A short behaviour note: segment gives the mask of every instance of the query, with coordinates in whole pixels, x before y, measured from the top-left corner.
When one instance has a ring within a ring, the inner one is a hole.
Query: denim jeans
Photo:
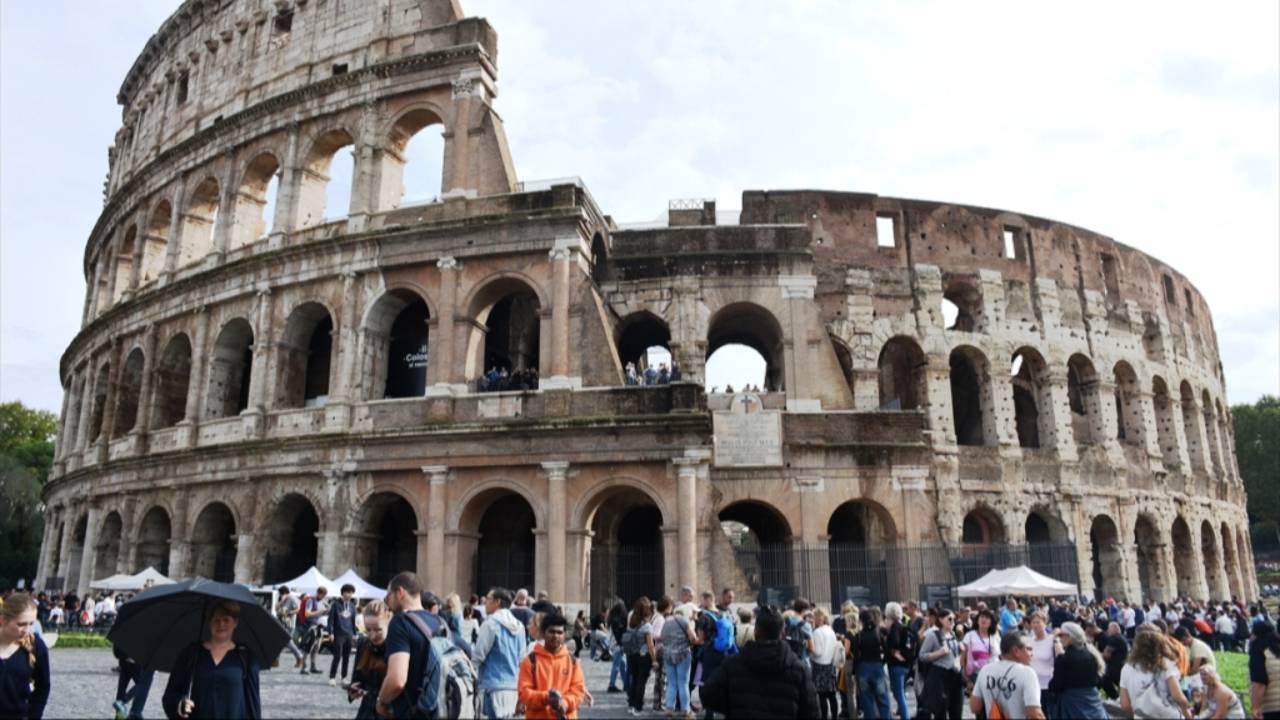
[[[892,694],[898,709],[900,720],[910,720],[905,691],[906,679],[909,673],[910,668],[907,666],[889,666],[888,669]]]
[[[692,662],[692,655],[688,654],[679,664],[674,664],[664,661],[664,668],[667,676],[666,695],[665,702],[667,711],[687,713],[690,709],[689,678]]]
[[[861,662],[858,666],[858,683],[860,694],[859,704],[865,714],[866,720],[890,719],[888,690],[884,663],[870,662]]]
[[[609,680],[609,687],[616,687],[615,680],[620,673],[622,680],[622,690],[627,691],[630,687],[630,679],[628,670],[626,664],[625,654],[620,646],[614,648],[612,658],[612,662]]]

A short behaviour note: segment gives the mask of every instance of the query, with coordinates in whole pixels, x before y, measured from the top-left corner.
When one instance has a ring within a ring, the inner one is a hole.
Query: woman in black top
[[[888,624],[886,631],[885,648],[885,657],[889,675],[890,691],[898,710],[899,718],[905,718],[909,715],[905,690],[907,677],[915,660],[914,649],[919,646],[909,627],[902,622],[903,608],[899,603],[891,602],[886,605],[885,613]]]
[[[240,611],[239,603],[223,601],[214,605],[208,612],[209,640],[188,646],[180,653],[169,678],[162,701],[166,717],[183,719],[246,718],[258,720],[262,717],[259,690],[259,666],[252,653],[242,646],[237,646],[232,639]]]
[[[880,626],[879,610],[873,609],[863,609],[859,614],[859,622],[861,629],[851,644],[851,651],[855,662],[857,679],[859,690],[859,705],[863,710],[867,718],[889,718],[889,707],[888,684],[884,665],[885,651],[884,647],[885,633]]]
[[[1053,674],[1048,690],[1057,700],[1056,706],[1043,708],[1049,717],[1078,718],[1089,720],[1106,720],[1108,715],[1098,695],[1098,689],[1105,667],[1105,662],[1096,648],[1089,643],[1082,627],[1075,622],[1066,622],[1059,628],[1057,635],[1065,651],[1055,657]]]
[[[390,611],[382,601],[371,601],[363,610],[365,634],[357,643],[351,684],[348,688],[348,701],[361,700],[356,715],[357,720],[376,720],[376,699],[386,675],[387,664],[386,651],[386,631],[393,616]]]
[[[18,718],[38,720],[42,717],[50,693],[50,667],[47,647],[40,636],[32,634],[31,629],[36,622],[37,606],[27,593],[15,593],[4,600],[0,608],[0,718]]]

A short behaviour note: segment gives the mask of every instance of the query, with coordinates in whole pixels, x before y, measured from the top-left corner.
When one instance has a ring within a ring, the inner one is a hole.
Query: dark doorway
[[[428,307],[422,299],[414,299],[401,310],[392,324],[387,361],[386,386],[384,396],[390,398],[420,397],[425,395],[428,358]]]
[[[536,522],[533,510],[525,499],[515,494],[508,494],[495,501],[484,513],[479,522],[479,538],[475,561],[475,592],[482,592],[493,587],[504,587],[514,590],[523,588],[534,592],[535,572],[535,543],[534,530]]]
[[[317,561],[319,518],[310,501],[300,495],[292,494],[284,498],[273,513],[268,529],[268,540],[264,563],[264,583],[279,583],[296,577],[314,566]]]

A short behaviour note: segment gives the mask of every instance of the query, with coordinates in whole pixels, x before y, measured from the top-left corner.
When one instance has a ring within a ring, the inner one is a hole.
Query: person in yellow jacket
[[[561,720],[577,717],[577,710],[586,694],[583,672],[579,663],[565,647],[568,620],[558,612],[545,615],[541,621],[542,643],[536,644],[528,656],[521,662],[518,679],[519,702],[525,707],[527,720]]]

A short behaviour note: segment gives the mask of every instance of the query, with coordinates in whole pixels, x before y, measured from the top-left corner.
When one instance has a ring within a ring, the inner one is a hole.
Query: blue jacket
[[[355,637],[355,615],[357,611],[355,599],[348,602],[338,598],[331,603],[328,614],[328,631],[336,637]]]
[[[520,663],[523,658],[526,641],[526,630],[509,609],[503,608],[485,620],[481,626],[472,654],[473,659],[478,668],[478,687],[482,690],[516,690]]]

